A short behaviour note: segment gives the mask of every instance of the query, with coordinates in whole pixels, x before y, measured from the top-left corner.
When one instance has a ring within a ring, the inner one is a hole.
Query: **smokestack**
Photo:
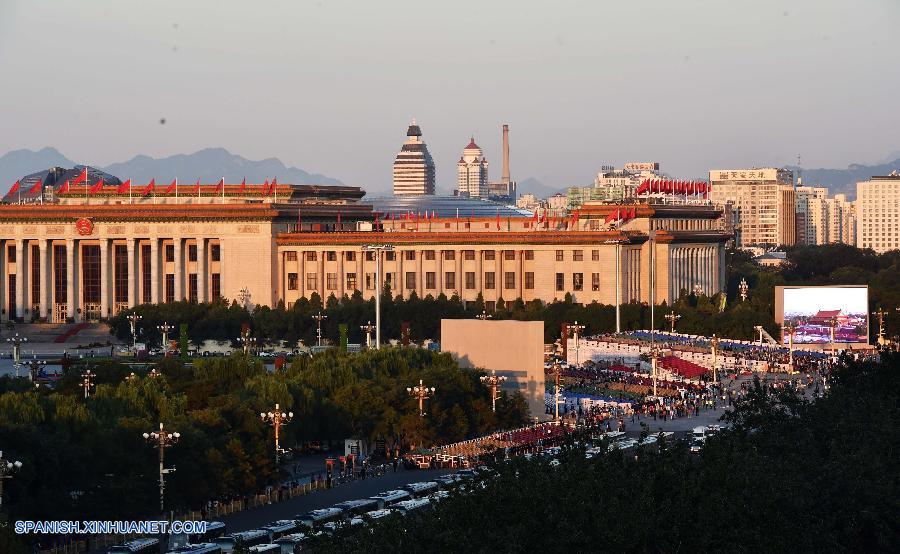
[[[502,182],[507,185],[510,181],[509,160],[509,143],[508,139],[509,127],[505,123],[502,127],[503,139],[503,165]]]

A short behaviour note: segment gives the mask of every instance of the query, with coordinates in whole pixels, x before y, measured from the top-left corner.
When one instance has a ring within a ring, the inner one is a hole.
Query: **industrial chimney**
[[[503,158],[502,181],[503,183],[508,185],[510,182],[509,159],[509,145],[508,136],[509,130],[508,125],[504,124],[502,127],[503,137]]]

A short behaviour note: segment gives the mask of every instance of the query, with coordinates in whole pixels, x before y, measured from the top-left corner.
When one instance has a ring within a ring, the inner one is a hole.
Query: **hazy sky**
[[[678,177],[702,177],[709,168],[793,164],[800,152],[805,167],[836,167],[877,161],[900,149],[900,0],[767,0],[489,1],[297,1],[271,2],[82,0],[69,2],[0,0],[0,151],[54,146],[73,160],[102,165],[143,154],[157,157],[219,145],[251,159],[276,156],[286,163],[374,190],[389,188],[392,163],[411,117],[417,118],[438,168],[438,188],[447,191],[455,186],[456,162],[472,133],[491,163],[491,178],[500,177],[500,124],[510,124],[513,178],[535,177],[553,187],[589,183],[601,165],[654,160]]]

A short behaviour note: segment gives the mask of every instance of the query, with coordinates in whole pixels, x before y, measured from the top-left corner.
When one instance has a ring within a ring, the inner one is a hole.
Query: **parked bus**
[[[398,502],[392,505],[390,509],[397,511],[403,515],[407,515],[409,512],[421,509],[429,506],[430,502],[427,498],[423,498],[421,499],[414,499]]]
[[[281,550],[281,546],[277,544],[269,543],[265,543],[249,547],[248,552],[251,554],[280,554]]]
[[[303,544],[309,541],[309,537],[302,533],[296,533],[287,535],[275,540],[275,544],[281,545],[281,554],[298,554],[303,548]]]
[[[378,501],[371,498],[364,499],[352,500],[339,503],[332,506],[335,508],[341,509],[346,519],[356,515],[360,515],[367,512],[378,508]]]
[[[276,521],[261,527],[260,529],[267,532],[269,542],[272,543],[277,539],[281,537],[295,532],[299,530],[298,524],[293,520],[278,520]]]
[[[169,547],[174,548],[182,545],[191,544],[199,544],[210,543],[216,539],[226,534],[226,525],[222,522],[217,521],[207,522],[207,528],[205,533],[191,533],[171,534],[169,538]]]
[[[159,544],[159,540],[155,538],[139,538],[112,547],[107,550],[108,554],[156,554],[160,551]]]
[[[197,544],[186,544],[169,551],[167,554],[222,554],[222,550],[219,545],[212,543],[201,543]]]
[[[411,499],[409,492],[402,490],[388,490],[370,498],[378,502],[378,509],[384,509],[398,502]]]
[[[430,481],[428,482],[417,482],[408,484],[402,488],[410,493],[413,498],[419,498],[427,496],[433,492],[437,491],[439,487],[438,483],[434,481]]]
[[[257,529],[243,532],[234,533],[217,538],[214,542],[222,548],[223,554],[230,554],[237,546],[247,547],[267,543],[269,539],[267,531]]]
[[[330,521],[336,521],[342,519],[343,515],[343,510],[333,507],[331,508],[318,509],[296,517],[295,519],[305,526],[311,529],[319,526]]]

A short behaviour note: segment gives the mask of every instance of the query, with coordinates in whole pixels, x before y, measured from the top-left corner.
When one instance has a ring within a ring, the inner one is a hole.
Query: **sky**
[[[866,315],[868,310],[868,289],[864,287],[807,287],[803,288],[784,288],[784,316],[794,316],[798,315],[807,316],[816,314],[821,310],[831,310],[840,309],[847,315]]]
[[[708,169],[794,165],[799,153],[804,167],[836,167],[880,161],[900,149],[900,8],[898,0],[689,0],[419,1],[302,0],[257,2],[92,0],[88,1],[0,0],[0,151],[54,146],[72,160],[102,166],[141,154],[159,157],[219,146],[253,160],[275,156],[286,163],[377,192],[390,189],[391,166],[411,119],[416,117],[436,164],[439,192],[455,188],[456,163],[471,134],[486,153],[492,179],[501,174],[501,124],[510,125],[512,178],[535,178],[554,188],[590,184],[600,167],[634,161],[660,161],[663,170],[678,178],[705,177]]]

